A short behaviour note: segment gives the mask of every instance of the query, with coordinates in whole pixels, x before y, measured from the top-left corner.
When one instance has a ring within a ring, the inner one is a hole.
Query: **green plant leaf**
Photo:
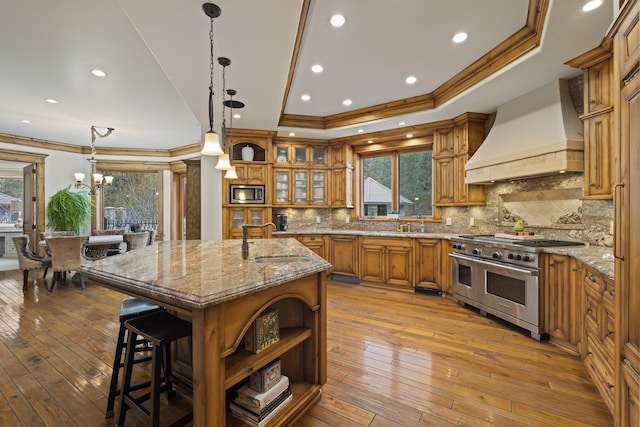
[[[81,228],[89,218],[91,213],[92,202],[89,196],[83,193],[72,192],[67,188],[57,191],[51,198],[47,206],[47,212],[48,220],[47,227],[59,231],[74,231],[75,234],[79,234]]]

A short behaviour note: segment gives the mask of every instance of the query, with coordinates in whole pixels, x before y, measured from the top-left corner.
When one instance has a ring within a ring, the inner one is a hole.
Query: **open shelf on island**
[[[226,373],[225,384],[225,390],[227,390],[235,385],[255,372],[263,366],[295,347],[307,339],[312,336],[312,329],[301,327],[296,327],[292,328],[280,328],[280,340],[258,354],[251,353],[243,348],[239,348],[232,354],[225,359],[225,369]]]

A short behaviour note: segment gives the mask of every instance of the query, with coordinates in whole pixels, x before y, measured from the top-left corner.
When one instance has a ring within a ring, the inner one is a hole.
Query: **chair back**
[[[41,240],[45,240],[48,238],[53,237],[74,236],[76,234],[72,231],[51,231],[49,232],[40,232],[40,238]]]
[[[152,245],[155,241],[155,239],[157,232],[156,230],[147,230],[149,234],[148,245]]]
[[[89,239],[85,236],[71,237],[66,237],[52,237],[47,239],[47,244],[51,252],[52,270],[56,272],[63,271],[69,271],[76,270],[82,263],[84,259],[83,254],[83,244]]]
[[[39,268],[43,268],[43,259],[39,259],[30,251],[29,245],[30,239],[28,234],[21,235],[12,237],[13,242],[16,249],[19,265],[19,269],[24,270]]]
[[[114,235],[123,235],[125,231],[124,229],[115,229],[111,230],[93,230],[92,233],[93,236]],[[120,244],[113,244],[108,248],[111,249],[118,249],[120,248]]]
[[[147,230],[142,232],[132,232],[124,233],[123,237],[123,241],[127,244],[127,251],[129,251],[142,248],[147,246],[149,237]]]

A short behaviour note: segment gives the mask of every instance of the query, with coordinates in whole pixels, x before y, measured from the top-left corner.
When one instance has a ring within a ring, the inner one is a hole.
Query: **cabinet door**
[[[291,174],[291,170],[287,169],[274,169],[274,185],[275,189],[274,198],[274,204],[287,204],[287,205],[291,203],[291,193],[290,188]]]
[[[546,262],[545,269],[544,292],[545,328],[550,337],[559,339],[562,343],[568,343],[575,346],[577,344],[579,331],[575,328],[580,298],[571,282],[571,272],[570,257],[562,255],[552,254],[545,255]]]
[[[283,166],[291,163],[291,147],[288,145],[274,144],[275,150],[274,149],[275,156],[274,161],[276,165],[279,164]]]
[[[329,250],[330,250],[329,260],[332,266],[330,271],[334,274],[338,274],[346,276],[357,277],[358,275],[358,238],[355,236],[332,236]]]
[[[454,200],[456,204],[466,204],[468,201],[468,195],[467,191],[468,187],[464,182],[465,172],[465,164],[468,159],[468,155],[461,155],[454,158],[454,194]]]
[[[409,287],[413,285],[413,249],[411,240],[395,239],[396,241],[387,245],[385,250],[386,254],[386,268],[385,283],[392,285],[406,286]]]
[[[434,131],[433,137],[434,139],[433,157],[444,156],[451,156],[455,154],[454,131],[453,127],[448,129],[442,129]]]
[[[227,208],[229,217],[229,229],[227,234],[229,238],[242,238],[242,224],[245,222],[252,225],[257,225],[264,224],[268,216],[267,214],[269,210],[264,208],[250,207],[230,207],[232,208]],[[271,227],[252,228],[254,227],[248,229],[248,237],[253,238],[266,238],[271,236]]]
[[[321,257],[327,260],[327,255],[325,249],[325,241],[323,235],[308,235],[304,236],[301,236],[297,239],[303,244]]]
[[[318,167],[326,167],[328,163],[328,147],[314,146],[309,148],[310,154],[310,165]]]
[[[452,205],[454,202],[454,177],[455,175],[454,160],[453,156],[448,158],[443,158],[433,159],[434,171],[434,205]]]
[[[243,184],[254,184],[263,185],[266,183],[267,167],[264,165],[247,164],[243,164],[239,162],[234,162],[234,166],[236,167],[236,172],[238,176],[238,180],[233,180],[234,183],[239,182]]]
[[[584,93],[585,113],[592,113],[602,110],[611,106],[613,101],[611,97],[611,60],[608,59],[597,64],[590,66],[586,71],[586,80],[584,86]]]
[[[612,117],[612,113],[608,112],[585,119],[584,125],[585,137],[584,153],[585,157],[584,194],[585,198],[600,199],[610,199],[612,196],[613,174],[613,135],[611,123]]]
[[[308,188],[308,171],[296,170],[293,173],[293,204],[307,204],[308,196],[307,192]]]
[[[346,207],[346,169],[334,169],[331,171],[330,200],[330,205],[333,207]]]
[[[318,205],[323,205],[327,204],[327,175],[326,171],[322,171],[310,170],[311,179],[310,184],[311,187],[309,193],[311,197],[309,201],[311,204]]]
[[[383,244],[367,242],[364,238],[361,244],[361,255],[360,259],[361,268],[360,279],[367,282],[378,283],[385,283],[385,263],[386,265],[385,247]]]
[[[621,384],[621,401],[620,426],[631,427],[636,426],[640,426],[640,374],[625,363],[622,363]]]
[[[441,250],[440,240],[434,239],[416,239],[415,244],[415,277],[414,282],[416,286],[431,288],[440,288],[439,283],[440,272]]]

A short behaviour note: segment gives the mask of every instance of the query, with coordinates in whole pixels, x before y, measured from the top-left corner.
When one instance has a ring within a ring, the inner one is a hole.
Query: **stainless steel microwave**
[[[230,187],[230,203],[237,204],[265,204],[265,185],[244,185],[232,184]]]

